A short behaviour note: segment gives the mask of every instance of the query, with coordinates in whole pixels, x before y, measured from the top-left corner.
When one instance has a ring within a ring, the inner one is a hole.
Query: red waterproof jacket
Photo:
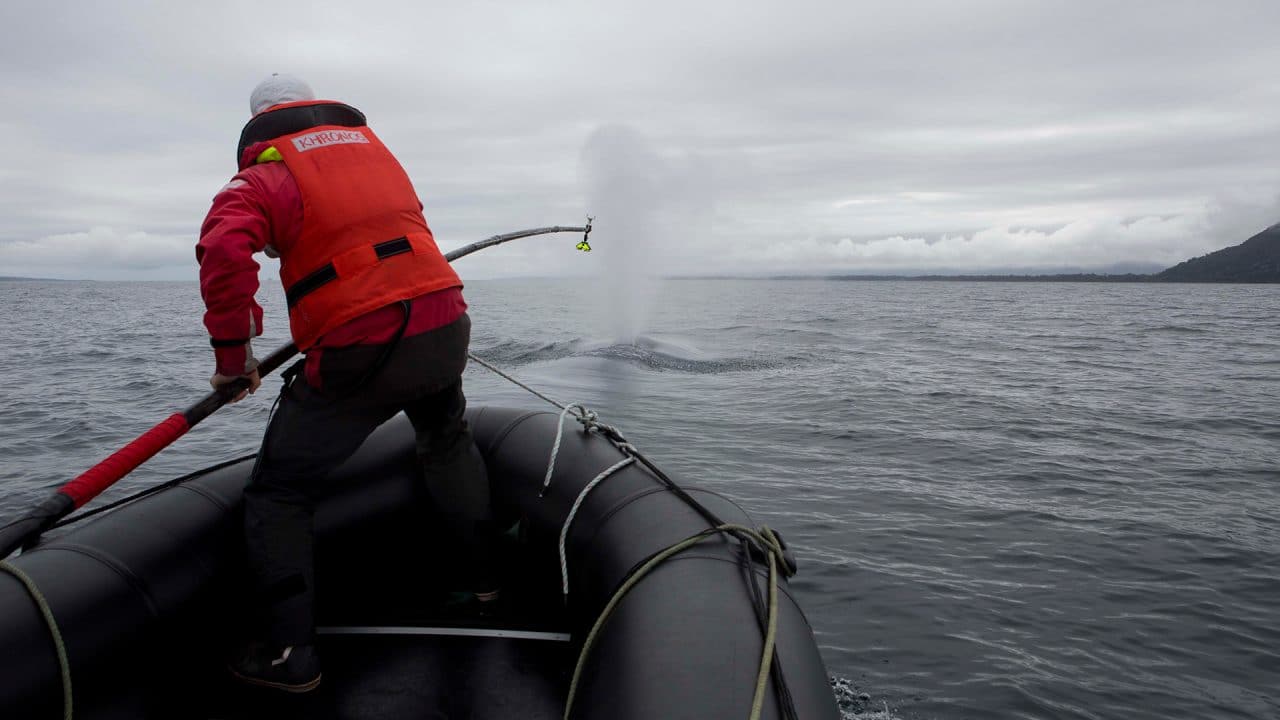
[[[201,290],[207,309],[204,321],[214,343],[218,374],[239,375],[257,366],[248,341],[262,332],[262,309],[253,298],[258,286],[258,264],[251,256],[258,251],[274,250],[282,255],[282,276],[287,288],[342,253],[359,254],[354,248],[376,238],[361,229],[361,217],[353,220],[354,231],[342,224],[361,207],[334,201],[316,209],[326,198],[322,173],[304,163],[295,162],[305,181],[301,186],[285,161],[258,161],[264,151],[304,132],[244,145],[239,157],[240,172],[215,196],[195,251],[200,265]],[[416,236],[409,255],[433,253],[438,261],[425,263],[427,272],[410,272],[397,279],[394,272],[368,287],[349,287],[360,283],[327,282],[325,297],[313,291],[301,301],[314,310],[300,322],[294,312],[293,334],[308,351],[307,377],[318,385],[318,358],[323,348],[390,341],[404,318],[396,299],[414,297],[410,324],[405,331],[406,337],[453,322],[466,310],[460,283],[436,250],[407,178],[403,178],[399,204],[414,203],[406,225],[372,227],[377,240],[389,229],[403,228],[401,234],[424,233],[429,245]],[[288,158],[275,152],[269,158]],[[299,251],[304,242],[311,252]],[[328,303],[310,303],[318,297]],[[334,153],[311,153],[315,157]],[[324,242],[336,236],[337,243]]]

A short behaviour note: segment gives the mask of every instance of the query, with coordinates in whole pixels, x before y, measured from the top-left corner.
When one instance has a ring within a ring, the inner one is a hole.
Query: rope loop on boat
[[[574,417],[583,425],[585,433],[590,433],[596,425],[597,414],[578,403],[562,406],[562,411],[557,422],[557,430],[550,454],[548,464],[543,483],[538,493],[539,497],[543,497],[549,488],[563,436],[564,420],[575,409],[579,411]]]
[[[584,432],[597,431],[622,449],[624,446],[634,452],[634,446],[629,443],[618,428],[612,425],[600,422],[597,413],[580,404],[567,405],[556,400],[522,382],[468,351],[468,359],[561,410],[560,422],[561,426],[566,415],[572,415],[584,428]],[[557,450],[562,431],[562,427],[557,431],[557,443],[553,448]],[[578,413],[572,413],[571,409],[576,409]],[[551,464],[554,465],[554,451]]]
[[[601,472],[586,485],[578,494],[563,524],[559,537],[558,549],[562,579],[562,596],[567,604],[569,591],[569,583],[567,561],[567,537],[574,519],[581,505],[589,493],[604,480],[623,468],[628,466],[635,462],[635,457],[628,455],[621,460]]]
[[[623,453],[623,458],[598,474],[582,488],[576,497],[564,521],[559,535],[558,548],[562,585],[562,598],[568,603],[569,585],[567,554],[567,537],[577,513],[587,496],[602,482],[616,472],[634,463],[636,450],[615,427],[598,422],[598,414],[578,402],[563,407],[557,422],[557,429],[544,479],[538,495],[544,497],[549,488],[563,437],[566,416],[572,415],[583,427],[584,434],[596,431],[605,436]]]
[[[622,598],[644,575],[667,558],[715,534],[726,533],[742,542],[746,575],[754,610],[766,638],[749,720],[759,720],[769,675],[773,672],[782,714],[787,720],[795,720],[797,716],[775,646],[777,617],[777,578],[780,571],[788,579],[796,573],[795,560],[778,534],[765,525],[757,530],[723,521],[716,514],[693,498],[626,439],[616,427],[599,421],[597,414],[581,404],[563,404],[532,388],[468,352],[468,357],[476,363],[561,410],[545,476],[538,496],[543,497],[549,488],[563,436],[565,418],[570,415],[583,426],[583,432],[601,434],[623,454],[623,459],[602,471],[579,492],[561,529],[559,547],[563,594],[567,603],[569,582],[568,577],[566,540],[572,521],[588,494],[604,480],[629,465],[637,464],[646,469],[671,492],[700,514],[710,524],[709,528],[656,554],[629,577],[602,611],[583,646],[573,677],[564,716],[568,720],[582,668],[599,631]],[[763,608],[750,566],[753,550],[767,558],[770,579],[767,611]]]
[[[6,571],[19,580],[33,599],[49,630],[52,637],[60,672],[63,701],[63,719],[69,720],[73,719],[73,696],[70,667],[67,651],[56,620],[48,603],[32,578],[21,569],[7,561],[0,560],[0,571]]]
[[[581,677],[582,671],[603,627],[627,593],[651,571],[669,558],[715,535],[727,534],[755,547],[766,555],[769,571],[767,624],[752,704],[748,720],[758,720],[762,713],[764,697],[775,652],[778,611],[778,567],[783,555],[783,546],[775,532],[763,525],[759,530],[740,525],[727,523],[703,531],[678,542],[654,555],[631,574],[610,599],[598,617],[585,640],[573,673],[563,718],[569,720]]]

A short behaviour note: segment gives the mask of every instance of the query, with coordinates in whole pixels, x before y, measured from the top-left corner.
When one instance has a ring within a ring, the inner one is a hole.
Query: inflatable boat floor
[[[529,720],[550,720],[561,717],[568,678],[564,673],[568,643],[543,640],[377,635],[324,636],[320,642],[324,680],[313,693],[291,696],[276,692],[254,690],[227,681],[213,710],[204,716],[212,720],[282,720],[289,718],[324,720],[418,720],[428,718],[469,718],[479,720],[522,718]]]

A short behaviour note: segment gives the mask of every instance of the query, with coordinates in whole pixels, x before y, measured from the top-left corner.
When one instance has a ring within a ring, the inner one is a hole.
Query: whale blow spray
[[[580,157],[589,210],[595,217],[593,247],[601,265],[600,291],[601,309],[608,314],[608,323],[616,343],[634,344],[645,328],[662,283],[662,274],[669,269],[666,259],[673,235],[678,231],[672,185],[673,171],[639,132],[627,126],[609,125],[595,130],[585,144]]]

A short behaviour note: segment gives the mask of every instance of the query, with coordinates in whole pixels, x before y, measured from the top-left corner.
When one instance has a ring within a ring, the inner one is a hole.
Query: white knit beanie
[[[288,74],[275,73],[261,82],[253,89],[250,99],[251,114],[255,116],[273,106],[284,103],[297,101],[314,100],[316,96],[308,84],[296,77]]]

